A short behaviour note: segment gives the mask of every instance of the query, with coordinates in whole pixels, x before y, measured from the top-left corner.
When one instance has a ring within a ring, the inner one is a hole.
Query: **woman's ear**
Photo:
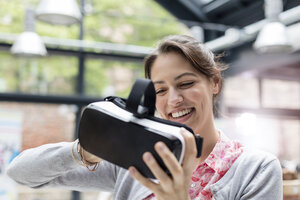
[[[220,91],[221,82],[221,78],[217,76],[215,76],[211,78],[212,90],[213,94],[215,94],[215,95],[219,93]]]

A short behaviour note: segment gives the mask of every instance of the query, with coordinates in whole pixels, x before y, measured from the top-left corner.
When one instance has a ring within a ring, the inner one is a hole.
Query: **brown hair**
[[[184,35],[173,35],[167,37],[163,39],[155,50],[149,55],[145,59],[144,65],[145,73],[145,77],[151,79],[151,68],[157,57],[162,54],[166,54],[171,52],[175,52],[181,55],[198,71],[204,75],[209,79],[213,78],[217,78],[219,82],[220,89],[218,94],[214,95],[213,100],[213,111],[216,115],[216,107],[217,97],[220,92],[222,88],[222,82],[221,71],[226,70],[227,66],[217,61],[220,57],[215,56],[206,46],[197,40],[192,37]]]

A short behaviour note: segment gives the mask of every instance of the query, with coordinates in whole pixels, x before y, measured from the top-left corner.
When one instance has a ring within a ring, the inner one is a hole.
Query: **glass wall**
[[[223,98],[222,103],[226,106],[234,106],[241,107],[245,106],[249,108],[258,108],[259,106],[259,97],[258,84],[258,80],[254,78],[248,77],[230,77],[225,79],[224,84]]]
[[[274,80],[272,79],[264,79],[262,83],[262,106],[270,108],[274,108],[293,109],[300,109],[300,83],[295,81]]]
[[[44,58],[36,59],[30,59],[16,58],[12,56],[9,52],[0,51],[0,57],[1,61],[0,68],[0,92],[16,92],[20,93],[43,94],[68,95],[76,94],[75,93],[76,78],[78,73],[78,58],[74,57],[66,56],[60,55],[62,56],[52,55]]]
[[[261,97],[259,90],[259,79],[254,77],[248,77],[238,76],[225,79],[225,84],[222,101],[222,110],[223,118],[216,120],[219,127],[227,131],[229,135],[233,138],[241,140],[247,146],[262,149],[277,155],[280,161],[289,160],[300,162],[300,83],[294,81],[271,79],[261,79]],[[232,114],[229,108],[237,108]],[[264,113],[264,111],[269,111],[269,113]]]
[[[143,65],[142,63],[137,63],[114,61],[94,59],[86,59],[85,85],[85,89],[86,95],[93,96],[100,96],[104,97],[112,95],[115,95],[123,97],[127,97],[133,84],[136,79],[144,76]]]

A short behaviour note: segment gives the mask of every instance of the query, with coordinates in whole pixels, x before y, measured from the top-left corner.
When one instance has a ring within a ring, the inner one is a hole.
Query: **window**
[[[269,79],[264,79],[262,83],[262,107],[277,108],[296,109],[300,109],[300,84],[299,82],[291,81],[275,80]]]
[[[224,105],[227,106],[243,107],[252,108],[257,108],[259,105],[258,80],[254,78],[242,77],[231,77],[226,79],[225,79],[224,83],[223,100]]]
[[[75,57],[60,56],[52,55],[44,58],[28,60],[13,57],[9,52],[4,52],[0,51],[1,66],[0,69],[0,92],[11,92],[51,94],[70,95],[75,93],[76,78],[78,69],[78,59]]]
[[[111,61],[95,59],[88,59],[86,62],[86,73],[85,79],[86,81],[85,86],[86,94],[92,96],[100,96],[104,97],[108,96],[115,95],[123,97],[127,97],[134,82],[137,78],[143,77],[143,63],[130,63],[126,62],[126,63],[118,61]]]

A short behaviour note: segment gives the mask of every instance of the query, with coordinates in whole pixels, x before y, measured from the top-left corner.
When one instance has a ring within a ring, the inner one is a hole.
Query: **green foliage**
[[[183,25],[177,22],[174,17],[169,14],[166,10],[153,1],[147,0],[129,0],[125,1],[116,0],[112,1],[102,1],[101,3],[95,5],[92,14],[85,17],[85,39],[91,40],[120,43],[132,44],[144,46],[153,46],[153,44],[164,36],[172,34],[187,34],[188,32],[187,28]]]
[[[106,85],[110,84],[109,83],[108,77],[106,76],[105,69],[109,63],[104,62],[106,61],[98,60],[87,60],[86,63],[85,82],[86,94],[93,96],[100,96],[102,92]]]
[[[15,60],[13,59],[12,58],[11,54],[7,52],[1,52],[0,55],[0,61],[1,59],[0,66],[0,75],[1,85],[0,87],[2,91],[4,91],[9,90],[13,88],[16,90],[18,81],[16,80],[18,77],[18,65],[17,65]]]
[[[75,94],[76,80],[77,75],[78,71],[78,61],[76,57],[55,56],[51,56],[51,57],[44,59],[40,59],[39,64],[43,69],[42,79],[46,81],[48,88],[47,87],[48,93],[57,94]]]
[[[128,86],[131,86],[136,78],[143,76],[143,68],[141,63],[122,63],[115,61],[89,59],[86,63],[86,69],[85,76],[86,74],[85,81],[86,79],[85,85],[86,91],[85,91],[87,95],[96,96],[101,96],[116,95],[124,97],[127,97],[130,91],[130,87],[126,87],[126,88],[114,91],[116,93],[110,94],[106,94],[105,89],[110,86],[115,86],[120,76],[122,77],[125,74],[120,74],[119,71],[123,69],[121,68],[128,69],[124,71],[129,73],[130,78],[124,80]],[[116,88],[118,87],[113,87]]]
[[[0,57],[1,61],[0,68],[0,89],[9,92],[36,93],[62,94],[65,95],[70,94],[74,94],[75,92],[77,69],[77,58],[73,57],[57,56],[53,56],[40,59],[30,59],[30,60],[19,58],[15,58],[7,52],[0,52]]]
[[[177,22],[175,18],[153,0],[85,0],[87,9],[89,4],[90,8],[84,18],[84,40],[138,45],[143,46],[149,46],[153,47],[162,37],[172,34],[189,34],[188,29],[183,25]],[[21,59],[15,59],[7,52],[0,51],[0,90],[2,82],[5,87],[4,91],[13,91],[39,93],[64,94],[74,94],[76,91],[76,79],[78,71],[78,58],[66,56],[58,56],[50,55],[44,58],[33,61],[25,61]],[[143,68],[141,63],[127,63],[121,62],[87,58],[85,64],[85,90],[86,94],[95,96],[104,95],[108,87],[116,85],[115,80],[110,73],[124,69],[130,69],[131,72],[126,72],[130,78],[129,82],[124,81],[129,86],[115,91],[117,95],[126,97],[134,80],[139,77],[143,77]],[[0,33],[21,33],[24,29],[24,22],[25,10],[28,6],[37,7],[39,0],[0,0]],[[79,38],[79,24],[74,24],[69,27],[63,26],[47,24],[36,20],[36,31],[39,35],[58,38],[75,39]]]

